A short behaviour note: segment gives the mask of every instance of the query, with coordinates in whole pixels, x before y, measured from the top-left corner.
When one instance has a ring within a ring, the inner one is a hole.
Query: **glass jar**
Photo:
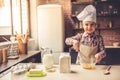
[[[19,54],[19,50],[18,45],[15,44],[15,36],[12,35],[10,38],[11,43],[8,47],[8,56],[18,56]]]
[[[42,57],[42,62],[45,68],[48,69],[52,68],[54,63],[54,59],[52,54],[52,50],[48,48],[45,48],[44,50],[43,59]]]

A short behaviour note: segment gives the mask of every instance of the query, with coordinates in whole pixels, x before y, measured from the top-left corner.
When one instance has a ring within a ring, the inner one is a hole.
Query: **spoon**
[[[111,66],[110,64],[104,72],[104,75],[106,75],[110,74],[110,71],[109,71],[111,67]]]

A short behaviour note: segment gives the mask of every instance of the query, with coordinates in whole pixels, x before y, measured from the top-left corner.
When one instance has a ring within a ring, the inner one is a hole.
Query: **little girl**
[[[84,9],[77,17],[78,19],[82,21],[82,23],[84,31],[83,33],[78,33],[77,35],[70,37],[66,38],[66,41],[65,41],[67,45],[73,45],[73,48],[81,54],[79,55],[81,55],[83,56],[79,58],[81,58],[81,61],[89,62],[90,61],[90,57],[95,57],[96,63],[100,62],[102,59],[103,58],[106,56],[105,49],[102,36],[95,34],[95,31],[97,27],[96,24],[96,10],[94,6],[90,5],[88,5],[88,6],[84,8]]]

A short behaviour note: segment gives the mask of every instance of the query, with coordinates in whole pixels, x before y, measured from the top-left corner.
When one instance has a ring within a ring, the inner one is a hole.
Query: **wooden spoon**
[[[110,64],[104,72],[104,75],[106,75],[110,74],[110,70],[111,66]]]

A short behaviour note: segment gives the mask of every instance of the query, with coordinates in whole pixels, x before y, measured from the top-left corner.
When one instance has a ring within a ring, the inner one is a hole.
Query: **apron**
[[[78,52],[78,57],[76,63],[77,64],[89,64],[93,62],[95,62],[95,54],[97,53],[98,49],[98,44],[95,46],[87,46],[82,44],[80,40],[80,48],[79,46],[80,50],[79,48],[80,52]]]

